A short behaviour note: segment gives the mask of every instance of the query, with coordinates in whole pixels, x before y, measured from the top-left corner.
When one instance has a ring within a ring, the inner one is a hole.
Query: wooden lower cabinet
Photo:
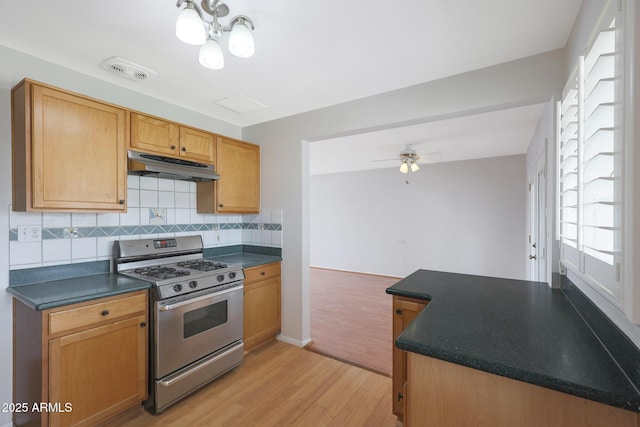
[[[415,318],[427,305],[429,301],[418,299],[398,296],[394,294],[393,301],[393,337],[394,343],[393,347],[392,384],[392,408],[393,414],[397,416],[398,420],[402,423],[404,416],[404,398],[406,393],[404,389],[407,378],[407,352],[396,347],[394,342],[398,337]]]
[[[139,405],[147,397],[147,345],[148,339],[147,290],[43,311],[35,311],[14,299],[14,402],[19,403],[28,403],[29,411],[14,413],[14,425],[65,426],[91,426],[105,421]],[[40,411],[33,411],[34,405],[44,409]]]
[[[525,426],[553,426],[562,427],[607,426],[617,427],[638,426],[640,422],[640,414],[572,395],[542,387],[414,353],[408,353],[408,376],[404,427],[451,426],[476,425],[498,427]]]
[[[281,263],[278,262],[245,269],[244,296],[243,337],[246,352],[264,342],[273,339],[281,329]]]

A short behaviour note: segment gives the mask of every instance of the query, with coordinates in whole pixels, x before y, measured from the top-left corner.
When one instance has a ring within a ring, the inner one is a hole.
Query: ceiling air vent
[[[105,60],[100,64],[101,68],[119,76],[138,81],[142,80],[146,80],[152,77],[156,74],[155,72],[125,59],[118,57],[112,57]]]

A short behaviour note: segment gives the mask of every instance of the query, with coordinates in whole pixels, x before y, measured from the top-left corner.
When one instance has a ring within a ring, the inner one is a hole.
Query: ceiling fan
[[[390,161],[400,161],[401,163],[399,169],[401,173],[408,175],[409,171],[416,172],[420,169],[419,162],[424,163],[425,161],[420,162],[421,158],[428,157],[437,157],[441,153],[438,151],[427,153],[421,156],[413,149],[411,145],[404,145],[398,157],[390,159],[382,159],[372,160],[373,162]],[[409,184],[408,177],[405,183]]]

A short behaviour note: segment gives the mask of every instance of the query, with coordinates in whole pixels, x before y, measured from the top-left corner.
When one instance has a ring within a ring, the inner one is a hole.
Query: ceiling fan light
[[[201,65],[207,68],[218,70],[224,68],[224,58],[222,50],[220,46],[215,39],[208,38],[205,43],[201,46],[199,54],[199,61]]]
[[[244,20],[240,19],[234,24],[229,37],[229,51],[234,55],[238,57],[245,58],[251,57],[255,52],[255,45],[251,30],[247,26]]]
[[[419,170],[420,168],[418,164],[416,163],[411,163],[411,166],[410,167],[412,172],[415,172]]]
[[[402,163],[399,170],[400,170],[400,172],[404,174],[408,173],[408,164],[406,162],[402,162]]]
[[[200,45],[204,44],[207,38],[205,27],[200,17],[192,4],[187,2],[186,6],[179,15],[176,24],[176,34],[177,38],[185,43],[193,45]]]

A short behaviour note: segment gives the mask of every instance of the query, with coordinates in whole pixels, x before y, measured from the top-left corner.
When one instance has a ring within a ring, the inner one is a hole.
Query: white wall
[[[423,165],[418,172],[409,175],[410,185],[405,183],[406,177],[395,168],[311,176],[310,189],[310,266],[403,277],[418,269],[426,269],[519,279],[525,279],[525,247],[524,242],[526,191],[526,167],[524,155]]]
[[[8,287],[9,273],[9,239],[8,234],[9,216],[8,207],[11,202],[11,125],[10,92],[0,89],[0,204],[0,330],[0,403],[12,402],[12,366],[13,362],[12,351],[12,297],[4,291]],[[0,412],[0,425],[9,424],[11,420],[11,413]]]
[[[242,138],[261,144],[262,164],[262,206],[268,209],[279,207],[283,209],[282,323],[281,340],[301,344],[310,339],[309,316],[309,186],[308,147],[309,141],[407,124],[422,122],[522,105],[547,102],[551,96],[560,94],[564,81],[564,52],[559,50],[431,82],[242,129]]]

